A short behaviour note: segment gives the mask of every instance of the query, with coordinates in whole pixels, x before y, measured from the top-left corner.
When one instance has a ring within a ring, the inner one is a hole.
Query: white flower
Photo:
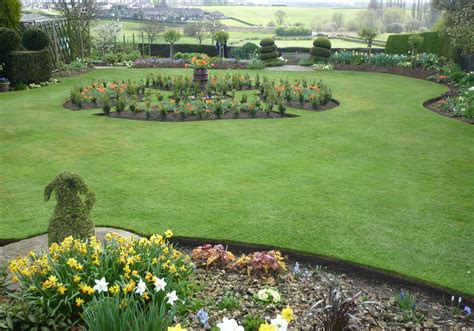
[[[95,280],[96,285],[92,288],[95,290],[99,292],[99,293],[104,292],[108,292],[108,282],[106,282],[105,277],[101,277],[103,278],[99,280]]]
[[[171,293],[166,294],[166,296],[167,300],[168,298],[167,303],[173,305],[176,300],[177,302],[178,298],[176,294],[176,291],[172,291]]]
[[[275,319],[271,319],[271,325],[273,325],[276,329],[278,331],[286,331],[288,326],[288,321],[282,317],[279,313]]]
[[[139,295],[143,295],[143,294],[147,289],[146,283],[140,278],[137,287],[136,285],[135,293],[138,293]]]
[[[244,331],[244,329],[241,325],[240,327],[237,322],[234,318],[230,319],[224,317],[222,321],[222,323],[217,324],[217,328],[218,327],[220,331]]]
[[[155,277],[155,281],[154,283],[156,292],[164,290],[167,284],[164,278],[159,278]]]
[[[263,301],[267,301],[268,299],[268,293],[266,289],[263,289],[259,291],[257,295],[259,300]]]

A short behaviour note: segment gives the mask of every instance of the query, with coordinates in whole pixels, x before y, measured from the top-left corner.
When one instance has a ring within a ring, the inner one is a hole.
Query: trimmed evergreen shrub
[[[0,54],[7,54],[18,49],[20,45],[20,37],[17,32],[11,29],[0,27]]]
[[[283,36],[281,37],[288,36],[311,36],[312,32],[312,30],[304,27],[305,26],[292,26],[288,27],[280,26],[275,29],[275,34],[278,36]]]
[[[28,50],[37,51],[44,49],[50,45],[50,39],[48,35],[43,31],[39,29],[32,28],[27,30],[22,34],[22,38],[21,42],[24,47]]]
[[[242,59],[249,59],[251,58],[253,54],[255,54],[259,47],[255,44],[250,42],[246,42],[243,46],[235,48],[231,51],[231,56],[235,58]]]
[[[48,227],[48,241],[50,246],[54,242],[59,243],[66,237],[71,236],[77,239],[86,239],[94,234],[94,226],[90,216],[90,212],[95,202],[95,195],[88,187],[84,180],[78,175],[67,171],[63,171],[57,176],[45,187],[44,194],[45,201],[48,201],[54,190],[57,203]],[[84,195],[84,200],[80,197]]]
[[[262,47],[267,46],[271,46],[275,44],[274,40],[271,38],[265,38],[260,41],[260,46]]]
[[[317,37],[313,42],[313,46],[315,47],[324,48],[330,50],[332,46],[330,41],[328,38],[322,37]]]
[[[259,59],[265,62],[267,66],[275,66],[275,61],[273,60],[278,60],[279,56],[279,54],[277,50],[277,46],[275,44],[274,40],[270,38],[265,38],[261,40],[260,44],[261,46],[259,50]]]
[[[317,37],[313,42],[313,47],[310,52],[311,52],[311,59],[312,59],[314,63],[322,62],[326,63],[328,62],[330,57],[331,57],[331,43],[329,39],[324,37]]]
[[[51,78],[52,70],[52,62],[48,50],[43,50],[41,51],[15,51],[8,54],[0,56],[0,63],[5,63],[4,69],[2,74],[9,78],[12,85],[15,86],[19,83],[23,83],[27,84],[34,83],[39,83],[47,81]]]
[[[437,32],[426,32],[418,34],[424,39],[424,43],[420,47],[418,50],[419,53],[430,53],[452,59],[456,57],[452,50],[451,45],[448,38],[442,36]],[[387,40],[385,48],[385,52],[388,54],[407,54],[411,51],[411,47],[408,41],[412,34],[400,34],[398,35],[390,35]]]

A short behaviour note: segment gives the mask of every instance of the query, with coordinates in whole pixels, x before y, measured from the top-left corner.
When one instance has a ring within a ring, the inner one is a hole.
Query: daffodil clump
[[[47,254],[37,255],[32,252],[25,257],[12,260],[8,266],[21,291],[28,293],[28,297],[39,302],[45,302],[57,313],[62,313],[72,319],[78,319],[85,305],[95,297],[97,301],[106,296],[117,296],[125,302],[131,297],[143,301],[145,306],[148,302],[162,303],[170,313],[176,310],[176,302],[180,300],[180,295],[186,291],[187,281],[194,268],[188,256],[183,254],[167,241],[174,234],[169,230],[163,235],[154,235],[149,238],[125,238],[113,233],[107,234],[104,244],[93,236],[84,242],[67,236],[60,244],[52,243]]]

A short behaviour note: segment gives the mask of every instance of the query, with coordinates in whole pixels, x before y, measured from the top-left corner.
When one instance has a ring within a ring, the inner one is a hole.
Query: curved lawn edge
[[[256,244],[238,241],[182,236],[174,235],[170,240],[173,244],[185,247],[191,249],[197,246],[208,244],[222,244],[228,249],[240,253],[246,253],[265,250],[279,250],[283,255],[294,261],[325,266],[335,271],[346,274],[350,273],[373,282],[383,282],[410,290],[417,290],[423,292],[440,300],[451,297],[453,295],[458,296],[463,298],[465,304],[474,305],[474,295],[418,278],[405,275],[392,270],[371,266],[353,261],[330,256],[296,250],[274,245]],[[113,225],[101,225],[98,227],[107,227],[127,231],[136,235],[149,238],[152,234],[150,233],[141,233],[134,230],[119,226]],[[44,232],[21,239],[0,239],[0,247],[23,240],[32,238],[48,233]]]
[[[465,117],[454,116],[452,113],[446,112],[439,110],[435,107],[434,108],[435,103],[443,99],[446,96],[443,94],[438,96],[437,97],[431,98],[423,102],[423,106],[428,110],[444,117],[450,118],[458,121],[473,125],[474,123],[474,119],[472,119]]]

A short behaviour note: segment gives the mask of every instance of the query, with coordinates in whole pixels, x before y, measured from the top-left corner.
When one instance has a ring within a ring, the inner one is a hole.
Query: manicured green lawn
[[[397,272],[474,295],[473,276],[474,127],[430,112],[422,106],[422,102],[446,90],[443,86],[424,81],[391,75],[352,72],[296,73],[259,72],[274,77],[318,77],[331,85],[335,96],[341,103],[340,107],[326,112],[291,110],[298,118],[263,120],[239,120],[174,123],[135,121],[93,116],[96,110],[74,112],[63,109],[62,105],[74,85],[89,82],[93,78],[107,79],[140,78],[158,70],[128,69],[102,69],[78,77],[65,79],[59,85],[33,90],[0,94],[0,208],[1,212],[0,237],[19,239],[45,232],[55,202],[43,202],[43,187],[59,172],[66,169],[81,174],[98,196],[92,215],[97,225],[118,226],[149,235],[172,228],[177,235],[266,244],[331,256]],[[184,70],[165,70],[174,73],[192,73]]]

